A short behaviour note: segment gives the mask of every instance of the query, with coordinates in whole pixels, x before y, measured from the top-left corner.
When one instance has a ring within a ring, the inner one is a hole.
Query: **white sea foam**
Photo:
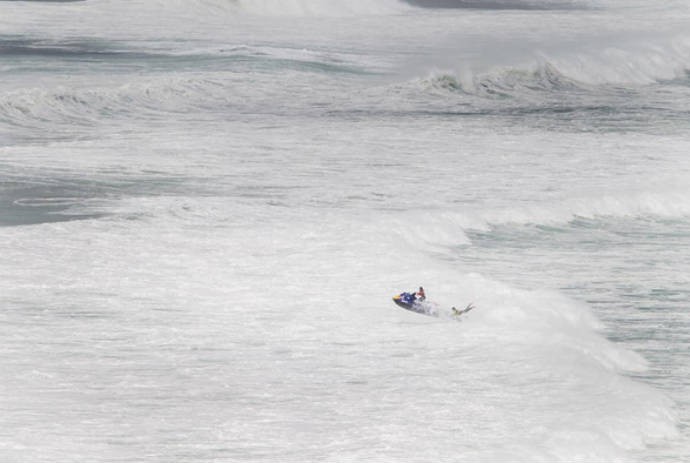
[[[332,2],[116,1],[93,0],[84,2],[0,2],[8,47],[0,87],[0,215],[0,314],[0,425],[0,457],[10,461],[430,461],[681,461],[688,454],[686,434],[687,304],[688,130],[682,78],[668,83],[686,64],[682,6],[585,10],[459,11],[401,10],[397,3]],[[439,306],[441,317],[427,317],[399,309],[390,297],[420,285]],[[457,320],[448,310],[472,302],[477,308]],[[635,30],[651,40],[626,41]],[[423,81],[433,66],[448,70]],[[620,237],[631,222],[642,231]],[[649,33],[662,22],[669,31]]]
[[[145,436],[149,421],[133,417],[158,403],[140,387],[162,387],[166,376],[147,375],[163,365],[198,369],[205,376],[220,365],[244,373],[226,385],[236,392],[219,403],[196,409],[226,432],[241,421],[248,433],[236,438],[244,459],[254,459],[250,442],[267,441],[266,456],[277,456],[293,438],[306,444],[317,436],[308,430],[295,435],[294,426],[304,429],[315,415],[295,416],[296,407],[316,407],[330,434],[343,435],[344,442],[328,446],[336,460],[354,449],[360,456],[425,455],[432,451],[445,458],[452,455],[489,461],[516,447],[524,457],[568,461],[589,456],[617,459],[650,440],[675,436],[674,418],[666,397],[621,375],[621,371],[643,371],[647,364],[640,356],[604,339],[599,323],[586,306],[549,291],[526,291],[450,268],[441,271],[425,251],[391,239],[391,222],[383,218],[316,214],[252,216],[254,209],[231,207],[223,198],[199,200],[160,198],[105,206],[123,218],[2,229],[2,253],[9,259],[23,259],[28,263],[2,278],[6,300],[28,299],[41,306],[32,328],[18,327],[14,315],[5,314],[5,323],[24,336],[45,336],[41,327],[85,325],[69,337],[60,329],[49,337],[55,356],[71,351],[85,358],[92,371],[78,369],[69,374],[37,357],[30,358],[38,372],[54,376],[51,401],[61,409],[69,404],[66,387],[96,387],[100,392],[84,398],[86,406],[125,387],[136,392],[140,405],[125,405],[121,412],[123,423]],[[427,319],[398,309],[389,301],[394,282],[416,282],[425,277],[434,281],[429,294],[443,304],[474,300],[477,307],[464,321]],[[19,390],[42,391],[42,376],[20,378],[9,384],[18,408],[27,407],[33,395]],[[73,424],[69,432],[84,436],[109,428],[111,420],[100,413],[84,411],[86,422],[96,422],[96,428]],[[411,442],[408,433],[431,422],[436,439]],[[353,423],[376,436],[377,446],[365,448],[366,437],[347,431]],[[242,405],[255,393],[262,395],[262,405],[252,411]],[[194,418],[163,413],[178,426],[192,425]],[[473,428],[475,444],[450,438]],[[71,450],[77,455],[90,455],[89,439]],[[189,372],[184,382],[193,389],[200,387],[197,373]],[[30,423],[14,414],[4,418],[21,429]],[[128,371],[128,355],[137,355],[140,372]],[[221,373],[218,369],[204,388],[218,394],[215,377]],[[68,435],[57,432],[52,448],[56,452]],[[379,426],[365,421],[380,419],[382,413],[389,417]],[[202,351],[207,366],[194,367]],[[70,306],[77,294],[86,307]],[[273,362],[275,368],[246,368]],[[259,437],[268,428],[274,430],[271,438]],[[115,383],[104,382],[106,369]],[[179,332],[182,319],[190,326]],[[342,420],[325,419],[337,413]],[[117,338],[130,339],[126,347]],[[113,360],[97,359],[105,353]],[[367,405],[354,401],[365,397]]]

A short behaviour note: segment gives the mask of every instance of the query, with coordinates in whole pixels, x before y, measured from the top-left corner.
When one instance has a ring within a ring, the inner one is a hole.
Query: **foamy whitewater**
[[[690,459],[690,5],[686,1],[548,0],[89,0],[81,1],[0,1],[0,462],[553,462],[682,462]],[[392,304],[392,295],[421,286],[441,310],[437,319],[406,311]],[[455,320],[449,310],[472,302],[478,308]]]

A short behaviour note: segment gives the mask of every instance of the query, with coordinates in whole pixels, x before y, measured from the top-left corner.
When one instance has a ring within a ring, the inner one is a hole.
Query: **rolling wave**
[[[627,46],[571,50],[569,45],[564,44],[559,48],[542,51],[535,44],[532,51],[516,57],[513,53],[507,62],[501,63],[501,54],[485,50],[481,52],[482,57],[495,56],[493,60],[480,63],[461,58],[441,57],[419,65],[434,69],[426,82],[432,87],[473,94],[507,96],[524,91],[599,91],[603,88],[637,87],[658,84],[682,84],[688,81],[690,70],[690,37],[679,36],[653,43]],[[486,43],[486,47],[490,49],[499,44]]]
[[[575,197],[552,204],[545,204],[522,208],[498,209],[477,213],[472,220],[467,220],[469,227],[484,228],[488,225],[509,224],[527,224],[548,225],[565,224],[579,219],[616,218],[641,218],[653,220],[665,220],[682,219],[690,217],[690,190],[681,186],[664,188],[660,187],[652,191],[634,193],[624,192]]]
[[[104,118],[113,117],[120,115],[130,115],[135,112],[143,116],[147,115],[151,117],[181,110],[180,104],[187,100],[186,106],[201,105],[221,95],[213,92],[214,85],[213,81],[202,81],[180,78],[182,79],[170,79],[164,86],[159,83],[148,84],[144,83],[124,85],[117,88],[97,88],[77,89],[65,88],[53,90],[37,89],[22,90],[4,94],[0,100],[0,121],[16,126],[31,128],[39,128],[47,124],[90,127],[95,125]]]
[[[513,68],[501,69],[485,74],[460,76],[449,73],[432,73],[430,77],[421,81],[431,89],[469,94],[487,97],[508,97],[527,92],[552,92],[586,90],[587,86],[581,82],[569,78],[563,74],[554,66],[549,63],[545,63],[532,70]]]
[[[13,127],[45,128],[46,124],[58,124],[72,128],[89,127],[121,117],[133,117],[155,119],[172,114],[183,115],[189,111],[214,113],[220,111],[242,114],[248,112],[272,112],[302,104],[299,99],[289,99],[278,107],[270,103],[270,97],[260,89],[273,85],[276,73],[296,75],[280,89],[287,95],[306,91],[304,74],[316,75],[307,79],[313,84],[319,81],[320,75],[363,74],[363,70],[345,55],[266,47],[235,46],[182,54],[148,53],[113,48],[106,45],[21,40],[1,43],[15,55],[28,60],[56,58],[56,66],[67,66],[70,59],[87,61],[91,70],[67,80],[58,78],[57,84],[40,87],[24,87],[19,80],[15,89],[4,92],[0,97],[0,122]],[[101,73],[90,74],[113,66],[128,72],[116,79]],[[144,79],[137,74],[143,65],[151,71]],[[242,72],[253,72],[251,83],[242,77]]]

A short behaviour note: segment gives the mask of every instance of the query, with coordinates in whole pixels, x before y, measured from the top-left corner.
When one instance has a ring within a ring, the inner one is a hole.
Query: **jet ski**
[[[400,307],[406,310],[422,314],[434,316],[438,316],[437,310],[434,304],[428,302],[424,299],[416,297],[415,293],[403,292],[393,297],[393,302]]]

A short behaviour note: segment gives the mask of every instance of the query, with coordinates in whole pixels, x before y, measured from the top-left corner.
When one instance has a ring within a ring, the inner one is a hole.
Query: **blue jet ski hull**
[[[394,303],[403,309],[417,313],[428,315],[434,315],[430,309],[422,302],[415,300],[413,302],[409,302],[409,298],[405,298],[405,293],[397,295],[392,298]]]

